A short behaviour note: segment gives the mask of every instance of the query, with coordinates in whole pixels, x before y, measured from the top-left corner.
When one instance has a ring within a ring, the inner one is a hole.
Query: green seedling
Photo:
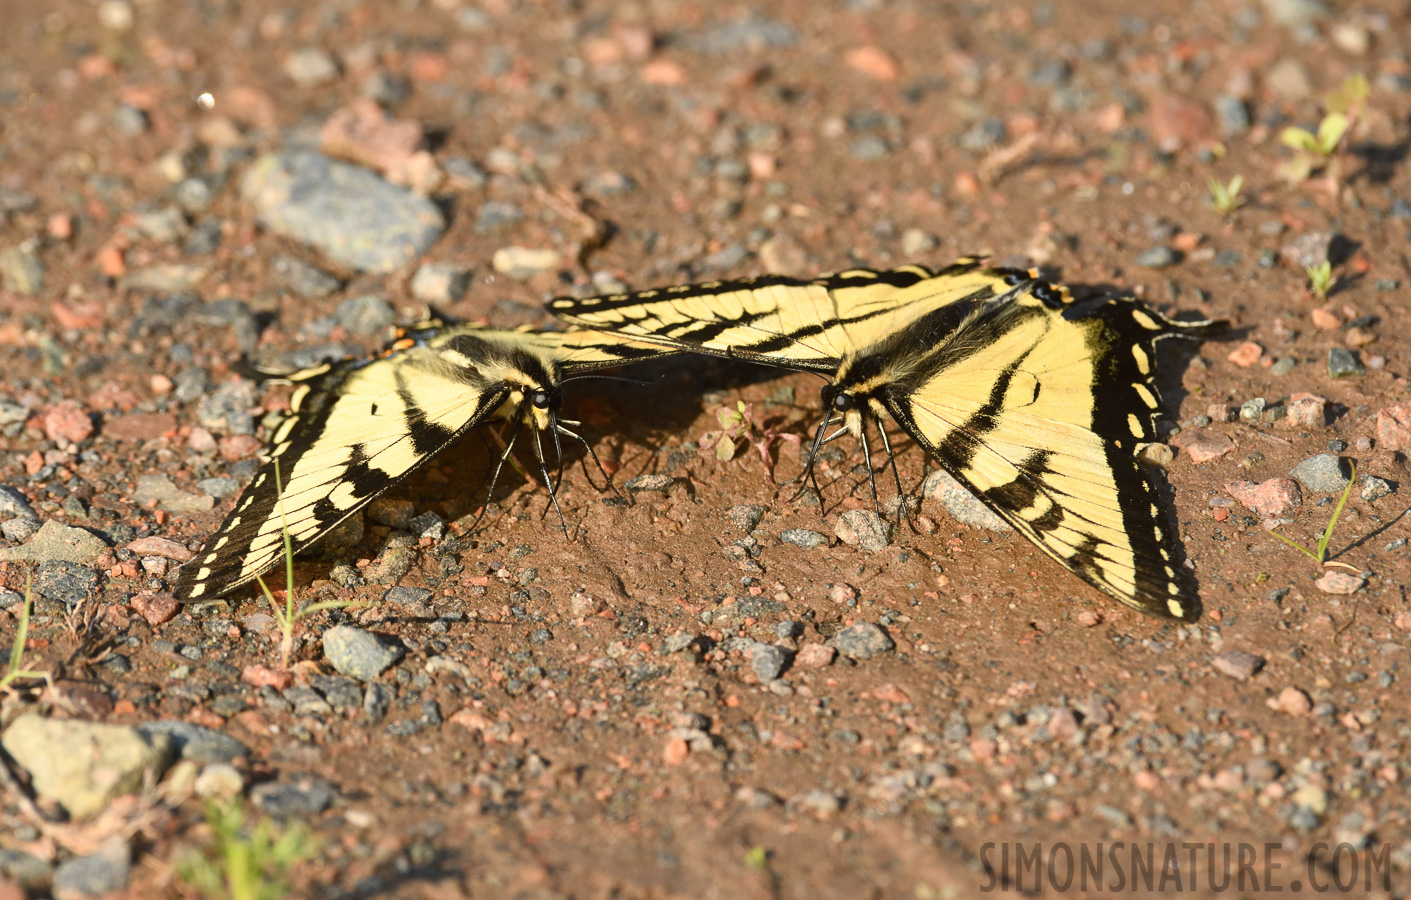
[[[345,608],[362,604],[357,601],[321,601],[301,607],[295,601],[292,543],[287,524],[279,465],[276,459],[274,469],[276,488],[279,493],[279,508],[285,560],[286,588],[283,609],[277,602],[262,576],[256,578],[281,633],[281,667],[287,670],[293,649],[293,632],[298,622],[305,617],[324,610]]]
[[[1326,95],[1324,104],[1326,112],[1314,132],[1300,127],[1287,127],[1280,134],[1279,140],[1294,151],[1294,156],[1279,167],[1280,174],[1291,183],[1300,183],[1311,177],[1315,172],[1322,171],[1331,187],[1337,189],[1341,179],[1342,155],[1339,151],[1345,148],[1347,136],[1361,112],[1370,93],[1370,86],[1365,76],[1358,74],[1346,79],[1340,87]]]
[[[700,444],[704,450],[714,446],[716,458],[723,462],[733,459],[741,448],[747,445],[754,445],[767,471],[773,471],[773,445],[780,441],[791,443],[797,448],[801,445],[800,435],[780,431],[778,419],[755,420],[752,404],[737,400],[736,407],[722,406],[716,413],[717,420],[721,427],[719,431],[706,432],[700,439]]]
[[[1211,201],[1215,208],[1223,214],[1232,213],[1245,203],[1239,195],[1243,185],[1243,177],[1237,174],[1226,184],[1214,178],[1207,178],[1207,182],[1211,196]]]
[[[1348,499],[1356,478],[1356,465],[1351,464],[1351,473],[1347,485],[1336,506],[1327,525],[1321,535],[1318,542],[1316,552],[1275,531],[1268,532],[1274,537],[1312,559],[1320,565],[1325,566],[1331,564],[1326,561],[1327,548],[1337,521]]]
[[[249,828],[243,803],[237,798],[227,803],[207,803],[205,807],[206,820],[212,830],[214,843],[206,852],[192,850],[177,863],[178,875],[207,900],[281,900],[292,895],[287,876],[293,867],[317,851],[317,843],[306,827],[297,823],[282,829],[266,817]]]
[[[1332,265],[1330,261],[1325,260],[1319,264],[1306,266],[1305,271],[1308,277],[1310,291],[1319,298],[1325,298],[1337,280],[1332,273]]]
[[[23,658],[32,609],[31,581],[27,575],[23,601],[18,618],[18,624],[6,669],[0,677],[0,692],[7,692],[13,689],[14,683],[21,679],[41,679],[52,688],[53,683],[51,672],[24,669]]]

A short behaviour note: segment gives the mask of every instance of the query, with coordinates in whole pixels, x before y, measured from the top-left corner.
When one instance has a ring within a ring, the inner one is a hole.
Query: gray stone
[[[975,124],[956,139],[957,145],[962,149],[974,152],[982,152],[987,151],[1002,142],[1006,136],[1006,128],[1004,122],[1000,119],[991,117],[982,119]]]
[[[477,213],[474,229],[477,234],[486,234],[495,230],[511,226],[516,224],[523,220],[524,214],[520,208],[504,201],[490,200],[481,204]]]
[[[105,541],[88,531],[52,520],[43,524],[30,542],[19,547],[0,549],[0,561],[54,562],[59,561],[85,565],[97,558],[106,548]]]
[[[335,791],[329,783],[319,778],[305,775],[293,781],[273,782],[258,785],[251,790],[250,795],[255,806],[268,815],[282,819],[301,819],[320,814],[331,806],[336,798]]]
[[[808,529],[797,528],[784,531],[778,536],[781,542],[810,549],[828,545],[828,536],[822,533]]]
[[[314,299],[329,296],[341,287],[340,280],[318,268],[295,257],[284,255],[273,258],[271,270],[275,282],[303,298]]]
[[[387,714],[394,698],[394,692],[389,685],[378,683],[370,683],[366,689],[362,705],[363,714],[371,724],[378,724]]]
[[[166,769],[174,752],[169,736],[157,734],[145,736],[136,729],[125,726],[69,720],[50,720],[29,712],[19,717],[6,729],[0,743],[12,759],[29,773],[35,793],[60,803],[72,818],[85,818],[96,814],[119,795],[140,791],[146,778],[157,780]]]
[[[855,140],[849,147],[848,154],[859,161],[875,161],[886,157],[891,151],[891,147],[885,139],[876,135],[863,135]]]
[[[901,246],[903,255],[911,257],[932,253],[939,245],[939,240],[937,236],[929,232],[916,228],[909,228],[902,233]]]
[[[1373,501],[1381,498],[1393,492],[1394,488],[1390,483],[1383,479],[1375,476],[1365,475],[1362,480],[1361,498],[1365,501]]]
[[[451,303],[461,300],[467,293],[473,271],[470,266],[453,263],[429,263],[421,266],[413,277],[411,283],[411,292],[415,298],[427,303]]]
[[[747,534],[753,532],[759,525],[768,510],[766,506],[754,505],[737,505],[727,509],[726,516],[734,525]]]
[[[199,480],[195,486],[202,493],[218,499],[235,493],[240,490],[240,482],[232,478],[221,476]]]
[[[1306,459],[1289,471],[1289,475],[1299,482],[1305,489],[1316,492],[1342,492],[1350,480],[1350,471],[1347,462],[1332,454],[1324,453]]]
[[[1067,61],[1060,58],[1048,58],[1039,63],[1030,74],[1028,80],[1031,85],[1047,87],[1056,87],[1067,83],[1072,75],[1072,67]]]
[[[1179,262],[1180,256],[1173,248],[1164,245],[1152,248],[1140,254],[1136,260],[1136,264],[1145,268],[1160,269],[1172,266]]]
[[[838,631],[829,642],[843,655],[856,660],[865,660],[895,649],[895,643],[883,628],[873,623],[859,622]]]
[[[766,684],[779,678],[787,662],[788,657],[785,651],[781,648],[772,644],[757,642],[748,651],[749,660],[751,668],[761,683]]]
[[[557,270],[561,263],[561,256],[557,250],[549,249],[539,249],[516,246],[510,246],[497,249],[492,258],[492,266],[496,272],[503,274],[515,280],[526,280],[539,273]]]
[[[798,35],[794,28],[783,22],[753,18],[742,21],[728,22],[712,25],[685,37],[681,42],[690,49],[710,55],[720,55],[742,51],[758,53],[768,49],[795,45],[798,40]]]
[[[377,295],[368,294],[350,298],[339,303],[333,314],[334,320],[351,334],[368,335],[381,333],[395,324],[395,311],[387,300]]]
[[[1215,107],[1221,123],[1222,132],[1227,135],[1243,134],[1249,130],[1251,123],[1248,108],[1241,98],[1229,95],[1221,95],[1216,98]]]
[[[1293,28],[1311,25],[1330,14],[1330,8],[1321,0],[1263,0],[1263,5],[1270,16],[1275,22]]]
[[[72,858],[58,865],[53,875],[53,892],[55,900],[63,900],[104,895],[123,890],[127,885],[131,868],[131,851],[126,839],[119,837],[109,838],[95,853]]]
[[[41,518],[30,505],[30,498],[26,497],[18,488],[12,488],[7,484],[0,484],[0,516],[18,516],[18,518],[37,520]]]
[[[180,491],[166,475],[144,475],[139,477],[133,496],[134,503],[144,505],[154,499],[161,508],[170,512],[201,512],[211,510],[214,505],[214,497],[207,495],[190,494]]]
[[[0,534],[7,540],[15,542],[24,542],[41,530],[41,523],[36,519],[20,517],[8,520],[0,524]]]
[[[1239,650],[1231,650],[1220,654],[1212,659],[1212,665],[1220,672],[1238,680],[1246,680],[1254,676],[1264,667],[1266,660],[1262,657]]]
[[[633,477],[624,484],[625,489],[632,493],[655,492],[667,492],[675,480],[671,476],[658,474],[644,474]]]
[[[76,608],[97,591],[99,582],[97,573],[80,564],[62,560],[51,559],[40,564],[33,578],[33,590],[34,594],[62,604],[71,609]]]
[[[145,739],[154,740],[164,735],[170,741],[174,750],[183,758],[206,764],[221,763],[230,763],[241,757],[249,757],[252,751],[240,741],[221,732],[202,726],[177,720],[161,720],[137,725],[137,730]]]
[[[311,151],[284,151],[264,156],[251,166],[242,183],[242,196],[253,205],[260,222],[273,231],[315,247],[343,265],[380,275],[395,271],[425,252],[440,236],[446,224],[443,215],[432,201],[389,183],[367,169],[336,161]]]
[[[359,682],[354,679],[340,676],[313,675],[310,681],[315,690],[319,691],[334,710],[358,710],[362,708],[364,697],[364,692]]]
[[[53,866],[43,859],[24,851],[0,846],[0,876],[13,882],[32,895],[47,893],[52,881],[53,873]]]
[[[189,228],[185,215],[175,206],[167,206],[160,209],[144,211],[134,214],[134,225],[141,234],[161,243],[173,243],[181,238]]]
[[[370,681],[401,658],[405,652],[401,646],[383,640],[370,632],[349,626],[335,626],[324,633],[322,641],[325,657],[338,672],[363,681]]]
[[[407,606],[429,600],[433,595],[432,591],[426,589],[406,586],[396,586],[385,592],[382,598],[384,602],[402,606]]]
[[[1329,375],[1335,378],[1365,375],[1365,369],[1356,352],[1343,347],[1336,346],[1329,349],[1327,366]]]
[[[339,77],[339,66],[335,59],[323,49],[315,47],[305,47],[293,51],[286,59],[283,68],[287,76],[299,87],[315,87]]]
[[[842,542],[868,551],[875,552],[885,549],[889,541],[887,524],[871,509],[854,509],[846,511],[839,516],[834,525],[834,533]]]
[[[16,246],[9,247],[0,252],[0,281],[8,290],[21,294],[30,295],[38,293],[43,290],[46,274],[43,263],[34,247],[26,243]]]
[[[471,160],[461,157],[451,157],[445,160],[442,167],[453,184],[459,187],[476,189],[483,188],[488,182],[488,175],[478,164]]]
[[[253,434],[255,425],[251,412],[257,402],[257,390],[253,381],[242,379],[220,384],[216,389],[201,399],[196,412],[199,423],[204,427],[216,432],[227,431],[237,434]]]
[[[927,476],[922,486],[922,497],[940,502],[950,516],[962,524],[999,532],[1007,532],[1011,530],[1010,526],[1000,518],[944,470],[938,470]]]

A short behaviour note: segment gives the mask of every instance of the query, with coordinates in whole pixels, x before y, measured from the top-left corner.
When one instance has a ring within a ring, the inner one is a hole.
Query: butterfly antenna
[[[519,433],[517,422],[514,432],[498,459],[490,479],[490,484],[485,496],[480,513],[467,530],[472,533],[476,530],[486,514],[502,470],[512,451]]]
[[[917,530],[910,513],[909,498],[902,485],[897,465],[895,461],[895,454],[891,448],[890,441],[883,423],[878,419],[878,428],[897,487],[897,497],[900,511],[897,520],[899,525],[903,516],[914,533]]]
[[[552,505],[558,516],[566,540],[572,540],[561,508],[558,502],[556,489],[548,469],[544,453],[541,433],[537,428],[534,433],[536,455],[545,485],[549,493]]]

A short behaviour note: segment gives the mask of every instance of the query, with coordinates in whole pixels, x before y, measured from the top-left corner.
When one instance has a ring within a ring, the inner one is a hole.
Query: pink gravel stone
[[[1226,491],[1248,509],[1265,518],[1286,516],[1301,504],[1301,492],[1298,483],[1289,478],[1274,478],[1259,484],[1247,481],[1234,482],[1225,485]]]

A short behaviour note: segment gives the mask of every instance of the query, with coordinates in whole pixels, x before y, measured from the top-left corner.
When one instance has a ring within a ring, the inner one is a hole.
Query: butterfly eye
[[[547,392],[541,391],[537,391],[530,396],[531,403],[537,408],[542,409],[547,409],[550,405],[550,396]]]
[[[845,412],[853,408],[855,401],[851,395],[845,394],[838,394],[833,401],[833,405],[835,409],[841,412]]]

